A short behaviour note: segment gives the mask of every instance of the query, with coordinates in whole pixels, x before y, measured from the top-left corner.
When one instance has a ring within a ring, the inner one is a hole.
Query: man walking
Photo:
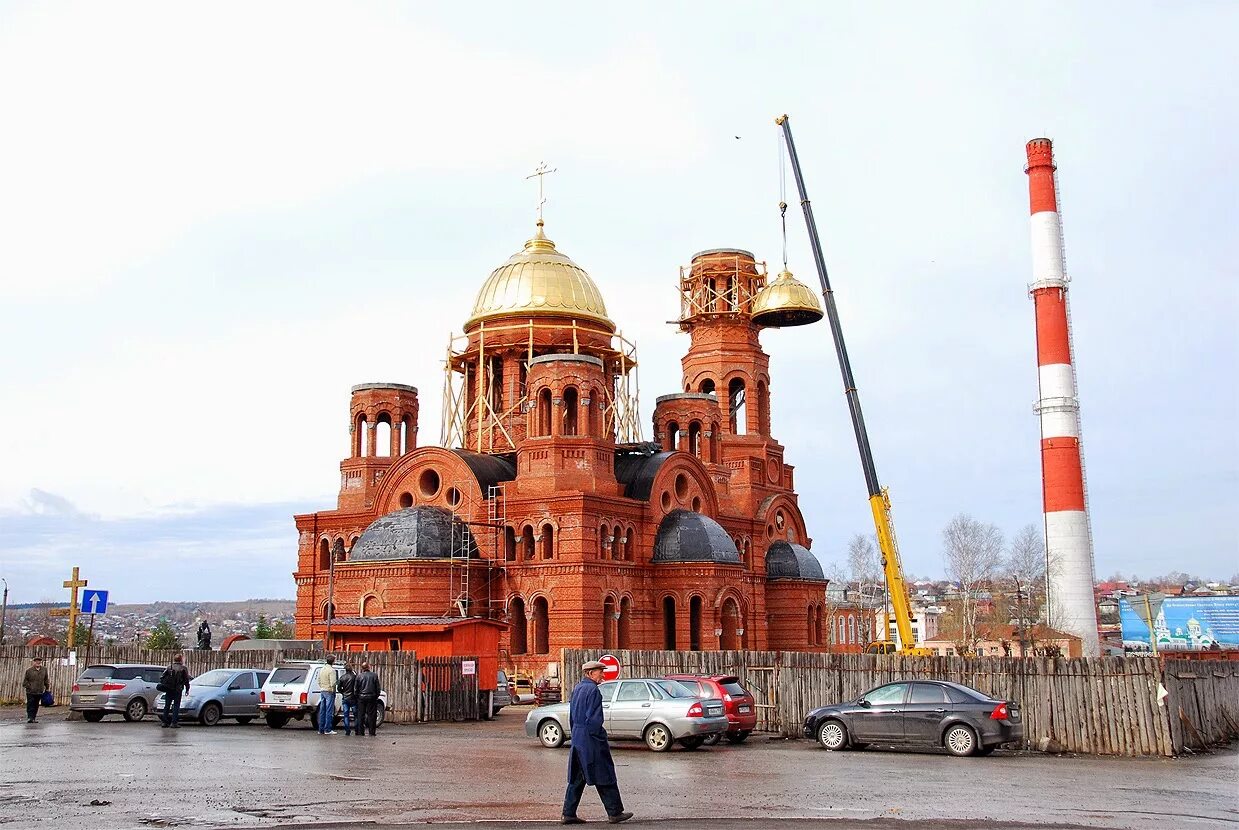
[[[356,688],[357,676],[353,670],[351,662],[346,661],[344,665],[344,674],[339,678],[337,693],[341,698],[342,718],[346,736],[351,736],[357,713],[357,692]],[[358,727],[360,732],[360,723]]]
[[[319,734],[326,735],[336,734],[334,730],[335,702],[337,683],[337,676],[332,655],[328,655],[325,659],[326,664],[318,670],[317,679],[320,694],[318,710],[318,728]]]
[[[49,682],[47,670],[43,665],[42,659],[34,656],[31,666],[24,672],[23,687],[26,694],[27,723],[36,723],[38,710],[43,696],[49,687]]]
[[[179,728],[179,718],[180,702],[183,694],[189,692],[190,678],[189,673],[183,662],[183,657],[180,653],[173,657],[173,663],[164,671],[157,689],[163,692],[165,697],[163,710],[160,718],[163,728]]]
[[[368,729],[370,737],[376,735],[377,706],[381,688],[377,675],[371,668],[368,662],[362,662],[361,667],[362,671],[358,674],[355,686],[357,695],[358,717],[356,732],[358,736],[364,735]]]
[[[571,692],[569,716],[571,739],[567,785],[561,819],[561,824],[578,824],[586,823],[575,814],[586,785],[591,785],[596,787],[608,816],[608,823],[620,823],[631,818],[633,813],[624,811],[604,723],[601,693],[598,688],[603,676],[604,664],[598,661],[589,661],[582,665],[583,678]]]

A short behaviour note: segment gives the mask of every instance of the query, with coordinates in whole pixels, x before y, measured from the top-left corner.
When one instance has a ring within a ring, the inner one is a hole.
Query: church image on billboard
[[[1153,622],[1153,632],[1158,650],[1187,651],[1226,649],[1239,649],[1239,596],[1207,596],[1203,597],[1172,597],[1164,599],[1156,612]],[[1123,598],[1120,602],[1120,617],[1124,649],[1131,651],[1151,651],[1150,627],[1140,615],[1144,610],[1140,598]]]

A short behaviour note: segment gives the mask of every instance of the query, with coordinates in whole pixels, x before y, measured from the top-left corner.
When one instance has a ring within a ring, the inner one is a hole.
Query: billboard
[[[1239,596],[1205,596],[1201,597],[1167,597],[1159,605],[1153,604],[1153,630],[1159,651],[1186,650],[1239,649]],[[1143,618],[1145,614],[1144,600],[1140,597],[1125,597],[1120,600],[1120,618],[1124,648],[1128,650],[1151,650],[1150,627]]]

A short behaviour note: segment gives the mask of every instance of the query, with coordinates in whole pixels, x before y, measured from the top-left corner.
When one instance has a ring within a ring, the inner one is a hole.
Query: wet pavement
[[[545,750],[522,733],[526,708],[505,709],[495,722],[383,727],[377,737],[319,736],[299,721],[275,731],[261,723],[163,729],[152,719],[132,724],[113,717],[97,724],[66,720],[63,708],[44,711],[38,724],[27,725],[20,709],[0,710],[0,825],[24,828],[63,828],[240,827],[394,827],[412,824],[494,828],[550,826],[559,820],[567,750]],[[940,754],[881,751],[827,753],[809,742],[755,738],[747,744],[656,754],[635,743],[616,743],[613,751],[627,808],[637,814],[627,827],[656,825],[679,828],[779,827],[884,830],[891,828],[1130,828],[1138,830],[1239,826],[1239,753],[1234,749],[1184,759],[1115,759],[999,752],[988,758],[957,759]],[[579,814],[593,825],[605,819],[595,792],[588,788]]]

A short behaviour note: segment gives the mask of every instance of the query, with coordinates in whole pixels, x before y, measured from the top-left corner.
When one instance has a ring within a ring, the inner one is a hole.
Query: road
[[[433,823],[435,827],[546,827],[559,818],[567,751],[544,749],[523,735],[524,709],[505,710],[495,722],[383,727],[376,738],[319,736],[299,722],[279,731],[256,724],[162,729],[153,720],[128,724],[112,717],[98,724],[64,720],[64,709],[46,710],[37,724],[26,724],[19,708],[0,711],[0,825],[26,828],[281,827],[323,826],[371,828]],[[616,744],[614,754],[627,807],[638,816],[627,825],[690,828],[774,827],[885,830],[910,827],[955,830],[967,828],[1122,828],[1155,830],[1239,826],[1239,754],[1233,748],[1210,755],[1173,760],[1070,757],[1000,752],[989,758],[956,759],[941,754],[882,751],[826,753],[807,741],[751,739],[749,744],[655,754],[638,744]],[[582,803],[581,816],[595,823],[604,817],[592,788]]]

